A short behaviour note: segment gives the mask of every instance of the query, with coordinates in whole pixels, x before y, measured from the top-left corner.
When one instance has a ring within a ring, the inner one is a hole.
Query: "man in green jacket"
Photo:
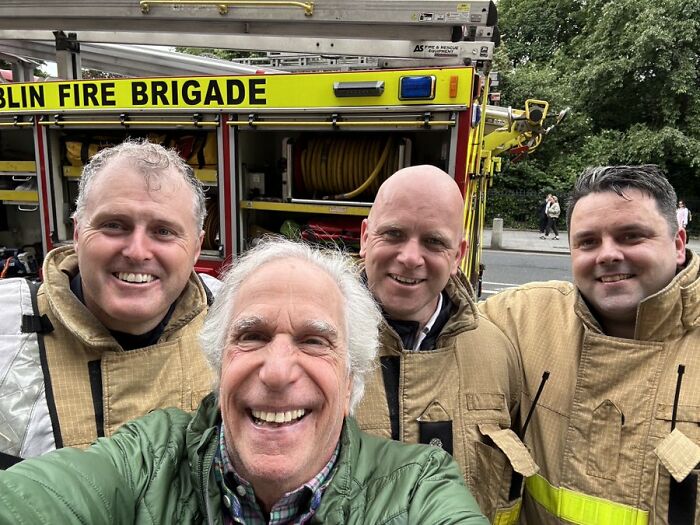
[[[0,523],[228,523],[447,524],[487,525],[452,459],[438,447],[406,445],[361,434],[350,414],[363,394],[365,374],[370,370],[376,353],[380,312],[349,261],[338,252],[327,253],[289,241],[276,239],[265,241],[247,253],[229,273],[203,328],[202,345],[218,379],[214,394],[205,399],[194,417],[176,409],[159,410],[124,426],[114,437],[101,439],[86,451],[66,449],[24,462],[0,474]]]

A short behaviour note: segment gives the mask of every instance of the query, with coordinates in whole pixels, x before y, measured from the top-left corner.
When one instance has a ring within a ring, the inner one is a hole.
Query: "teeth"
[[[154,280],[156,278],[150,274],[134,273],[118,272],[116,274],[117,278],[123,281],[133,283],[148,283]]]
[[[268,412],[256,410],[251,411],[254,418],[261,421],[272,423],[286,423],[301,418],[305,413],[305,409],[296,409],[296,410],[281,412]]]
[[[404,284],[416,284],[420,282],[422,280],[418,279],[413,279],[407,278],[393,274],[392,273],[392,278],[397,281]]]
[[[605,282],[603,283],[611,282],[615,282],[627,279],[631,277],[633,275],[629,274],[619,274],[615,275],[605,276],[600,277],[600,281]]]

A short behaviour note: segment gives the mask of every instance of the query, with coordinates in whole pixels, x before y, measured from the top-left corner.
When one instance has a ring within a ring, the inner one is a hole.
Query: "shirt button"
[[[246,490],[244,486],[242,485],[238,485],[236,488],[236,493],[237,491],[238,495],[242,497],[246,495]]]
[[[232,508],[231,507],[231,501],[228,495],[224,495],[223,500],[224,506],[228,509]]]

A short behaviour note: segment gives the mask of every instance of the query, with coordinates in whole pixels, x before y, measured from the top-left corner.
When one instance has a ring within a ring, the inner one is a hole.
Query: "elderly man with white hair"
[[[66,449],[21,463],[0,474],[0,523],[274,523],[393,523],[488,524],[466,488],[455,462],[441,448],[402,444],[362,434],[350,415],[363,394],[365,374],[370,370],[376,353],[380,312],[359,278],[353,264],[338,252],[323,252],[305,245],[276,239],[263,242],[242,257],[229,273],[205,323],[201,343],[218,378],[214,393],[206,398],[194,416],[177,409],[159,410],[126,425],[114,437],[101,439],[86,451]]]

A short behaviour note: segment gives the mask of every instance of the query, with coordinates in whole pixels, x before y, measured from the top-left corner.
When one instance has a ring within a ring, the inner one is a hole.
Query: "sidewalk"
[[[569,246],[567,232],[561,232],[559,240],[554,240],[552,234],[548,239],[542,240],[538,231],[504,229],[503,232],[501,250],[508,251],[514,251],[537,252],[557,254],[569,254]],[[496,249],[491,247],[491,241],[492,229],[485,229],[483,239],[483,249]],[[700,240],[696,239],[691,239],[688,243],[688,248],[700,254]]]

